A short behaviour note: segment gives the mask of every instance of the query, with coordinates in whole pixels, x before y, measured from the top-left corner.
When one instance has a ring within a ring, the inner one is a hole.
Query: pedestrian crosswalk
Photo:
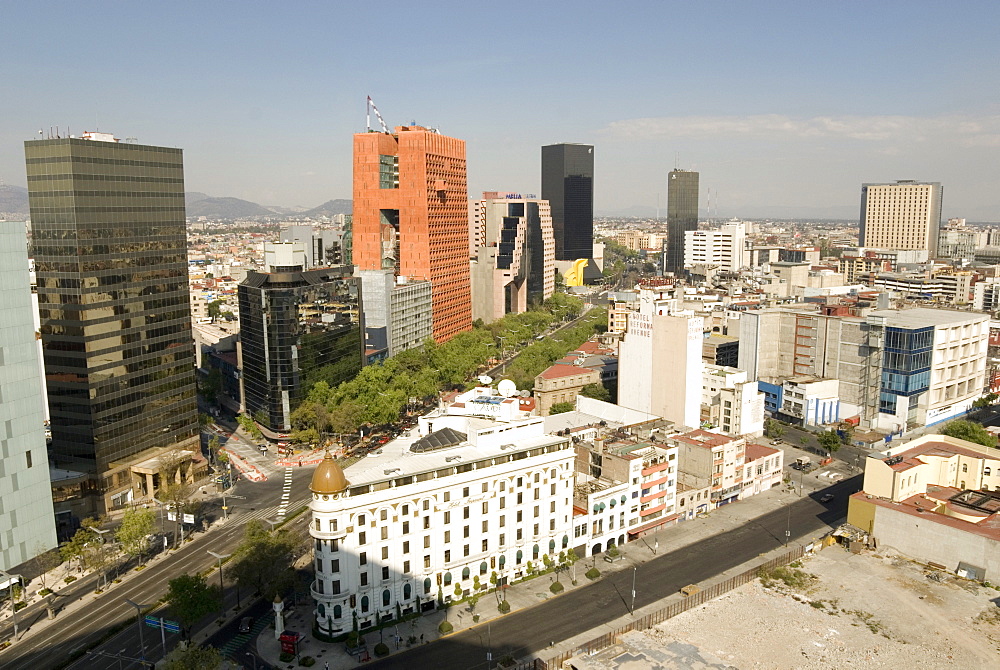
[[[276,518],[279,520],[284,520],[290,500],[292,481],[292,469],[286,466],[281,499]]]
[[[274,615],[273,612],[256,619],[249,633],[239,633],[225,642],[220,648],[221,654],[225,657],[233,658],[239,662],[239,653],[269,625],[273,619]]]

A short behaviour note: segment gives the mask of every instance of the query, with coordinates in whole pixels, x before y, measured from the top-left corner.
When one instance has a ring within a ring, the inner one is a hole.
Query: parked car
[[[252,628],[253,621],[253,617],[243,617],[239,625],[239,633],[250,633]]]

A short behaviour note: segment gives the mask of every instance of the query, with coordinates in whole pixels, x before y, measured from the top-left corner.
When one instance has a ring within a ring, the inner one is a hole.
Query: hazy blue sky
[[[470,195],[489,188],[538,192],[540,145],[559,142],[587,142],[596,145],[595,208],[604,211],[663,204],[666,173],[675,165],[701,171],[703,208],[710,187],[720,215],[856,215],[861,182],[915,178],[945,183],[944,215],[1000,221],[1000,46],[1000,2],[978,2],[762,2],[589,2],[110,2],[70,3],[0,0],[0,179],[24,186],[23,141],[52,126],[75,133],[95,128],[185,150],[187,189],[254,200],[263,204],[314,206],[330,198],[351,198],[351,133],[364,131],[366,95],[371,95],[390,126],[415,121],[467,141]]]

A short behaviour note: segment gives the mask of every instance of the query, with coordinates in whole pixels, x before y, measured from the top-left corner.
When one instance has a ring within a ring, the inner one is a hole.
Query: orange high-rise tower
[[[353,261],[361,270],[392,269],[397,275],[431,280],[433,336],[439,343],[471,328],[472,316],[469,259],[469,232],[465,142],[419,126],[401,126],[394,129],[394,134],[371,132],[354,134],[353,199]]]

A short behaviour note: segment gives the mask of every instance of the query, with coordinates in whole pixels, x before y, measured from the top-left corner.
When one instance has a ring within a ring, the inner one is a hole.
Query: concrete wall
[[[955,572],[960,561],[986,569],[985,580],[992,581],[1000,580],[1000,541],[975,533],[969,532],[927,519],[882,507],[875,508],[873,535],[879,548],[890,548],[922,562],[933,562],[943,565],[950,571]]]

